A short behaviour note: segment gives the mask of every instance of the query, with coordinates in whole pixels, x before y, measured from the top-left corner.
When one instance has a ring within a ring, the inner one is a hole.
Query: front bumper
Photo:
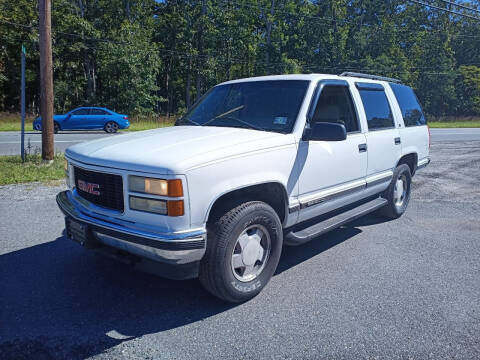
[[[170,233],[153,233],[131,228],[86,214],[77,206],[69,191],[63,191],[58,194],[56,198],[57,204],[66,217],[66,222],[72,219],[77,223],[81,224],[88,229],[87,233],[90,240],[134,255],[141,258],[146,258],[158,262],[166,263],[174,265],[181,265],[198,262],[204,256],[206,248],[206,230],[196,230],[184,232]]]

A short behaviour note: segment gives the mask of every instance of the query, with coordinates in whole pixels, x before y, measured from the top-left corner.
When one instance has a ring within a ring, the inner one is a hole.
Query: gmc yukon
[[[375,211],[390,219],[398,218],[405,212],[410,199],[412,175],[429,163],[429,131],[420,105],[412,89],[395,79],[355,73],[344,73],[339,76],[318,74],[270,76],[229,81],[213,87],[172,127],[108,137],[68,147],[66,154],[66,171],[68,190],[57,194],[57,203],[65,215],[67,237],[81,244],[146,270],[174,279],[198,278],[208,291],[226,301],[239,302],[250,299],[262,290],[275,272],[283,245],[300,245],[365,214]]]

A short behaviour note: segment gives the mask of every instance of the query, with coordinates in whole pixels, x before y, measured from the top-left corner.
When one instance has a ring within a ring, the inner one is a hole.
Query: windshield
[[[254,81],[220,85],[213,88],[183,117],[178,120],[176,125],[192,125],[249,128],[259,130],[286,133],[291,132],[310,81],[300,80],[275,80],[273,81]]]

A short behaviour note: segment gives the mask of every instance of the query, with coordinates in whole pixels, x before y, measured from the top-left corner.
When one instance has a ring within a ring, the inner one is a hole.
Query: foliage
[[[65,177],[64,163],[64,159],[63,155],[56,155],[52,164],[47,165],[42,163],[41,155],[37,154],[27,154],[25,163],[22,161],[20,156],[0,156],[0,185],[38,181],[48,181],[61,179]]]
[[[406,1],[394,0],[168,0],[161,1],[150,0],[55,0],[52,5],[55,105],[57,112],[64,112],[79,105],[102,105],[130,115],[160,113],[169,115],[184,111],[210,87],[220,82],[236,78],[271,74],[316,72],[337,74],[345,70],[365,72],[400,78],[415,89],[427,113],[434,116],[480,114],[479,76],[480,54],[480,22]],[[0,0],[0,111],[19,111],[19,97],[20,47],[23,42],[27,48],[27,95],[29,112],[38,112],[39,96],[38,25],[37,2],[29,0]],[[479,8],[480,0],[466,2],[469,6]],[[31,27],[1,23],[2,19]]]

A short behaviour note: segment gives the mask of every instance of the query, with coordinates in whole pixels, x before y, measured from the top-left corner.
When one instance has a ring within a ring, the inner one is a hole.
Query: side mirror
[[[303,135],[302,140],[307,141],[311,140],[314,141],[341,141],[346,140],[347,135],[345,125],[337,123],[321,122],[315,122],[311,128],[306,128]]]

